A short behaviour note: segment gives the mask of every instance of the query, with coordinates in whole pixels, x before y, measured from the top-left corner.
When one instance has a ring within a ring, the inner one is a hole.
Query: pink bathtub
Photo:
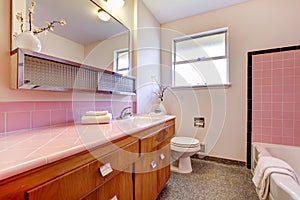
[[[289,164],[295,171],[300,178],[300,147],[274,144],[258,143],[252,143],[252,171],[253,173],[257,163],[259,157],[263,155],[269,155],[283,160]],[[279,174],[272,174],[270,181],[270,187],[269,200],[300,200],[300,185],[293,180],[290,176]]]

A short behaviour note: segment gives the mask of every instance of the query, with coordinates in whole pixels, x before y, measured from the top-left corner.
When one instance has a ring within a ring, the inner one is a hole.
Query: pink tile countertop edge
[[[10,133],[0,136],[0,180],[2,180],[29,170],[45,165],[61,159],[90,149],[96,146],[104,144],[127,135],[131,135],[137,132],[171,119],[176,117],[172,115],[164,115],[155,117],[159,120],[154,120],[150,123],[134,125],[126,120],[114,120],[109,124],[97,124],[93,125],[69,124],[62,126],[57,126]]]

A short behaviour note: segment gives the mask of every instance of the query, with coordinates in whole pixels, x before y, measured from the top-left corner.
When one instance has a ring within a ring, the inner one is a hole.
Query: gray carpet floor
[[[180,174],[172,172],[171,177],[166,186],[160,194],[157,200],[257,200],[259,199],[256,193],[254,183],[253,185],[251,171],[244,166],[232,165],[225,164],[193,158],[192,161],[193,172],[189,174]]]

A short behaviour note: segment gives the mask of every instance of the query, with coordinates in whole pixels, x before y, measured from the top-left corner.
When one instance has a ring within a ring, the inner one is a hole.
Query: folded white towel
[[[257,149],[258,153],[259,151],[258,158],[259,158],[263,156],[271,156],[269,152],[264,148],[266,147],[256,146],[255,145],[255,149]]]
[[[268,198],[269,189],[270,181],[270,176],[272,173],[276,173],[285,174],[290,176],[298,183],[299,183],[299,179],[297,175],[293,169],[289,164],[282,160],[271,156],[263,156],[259,158],[257,165],[254,172],[254,176],[252,180],[253,181],[255,186],[256,186],[256,190],[258,195],[261,200],[264,200]]]
[[[81,123],[84,124],[99,124],[110,123],[110,122],[112,118],[112,114],[110,113],[105,114],[107,115],[93,116],[88,116],[86,115],[81,118]]]
[[[98,116],[107,115],[108,113],[108,111],[87,111],[85,115],[88,116]]]

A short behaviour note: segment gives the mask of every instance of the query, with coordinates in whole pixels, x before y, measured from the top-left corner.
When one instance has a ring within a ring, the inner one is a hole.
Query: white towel
[[[269,152],[264,148],[266,147],[262,147],[258,145],[259,146],[255,146],[255,150],[256,148],[258,152],[259,152],[258,157],[259,158],[263,156],[271,156]]]
[[[105,114],[107,115],[95,116],[88,116],[86,115],[81,118],[81,123],[84,124],[101,124],[110,123],[110,122],[112,118],[112,114],[110,113]]]
[[[85,115],[88,116],[98,116],[107,115],[108,113],[108,111],[87,111]]]
[[[270,175],[273,173],[278,173],[287,175],[291,176],[299,185],[299,179],[297,175],[293,169],[289,164],[282,160],[271,156],[263,156],[259,158],[256,168],[254,172],[254,176],[252,180],[253,181],[255,186],[256,186],[256,190],[258,195],[261,200],[264,200],[268,198],[269,189],[270,181]]]

